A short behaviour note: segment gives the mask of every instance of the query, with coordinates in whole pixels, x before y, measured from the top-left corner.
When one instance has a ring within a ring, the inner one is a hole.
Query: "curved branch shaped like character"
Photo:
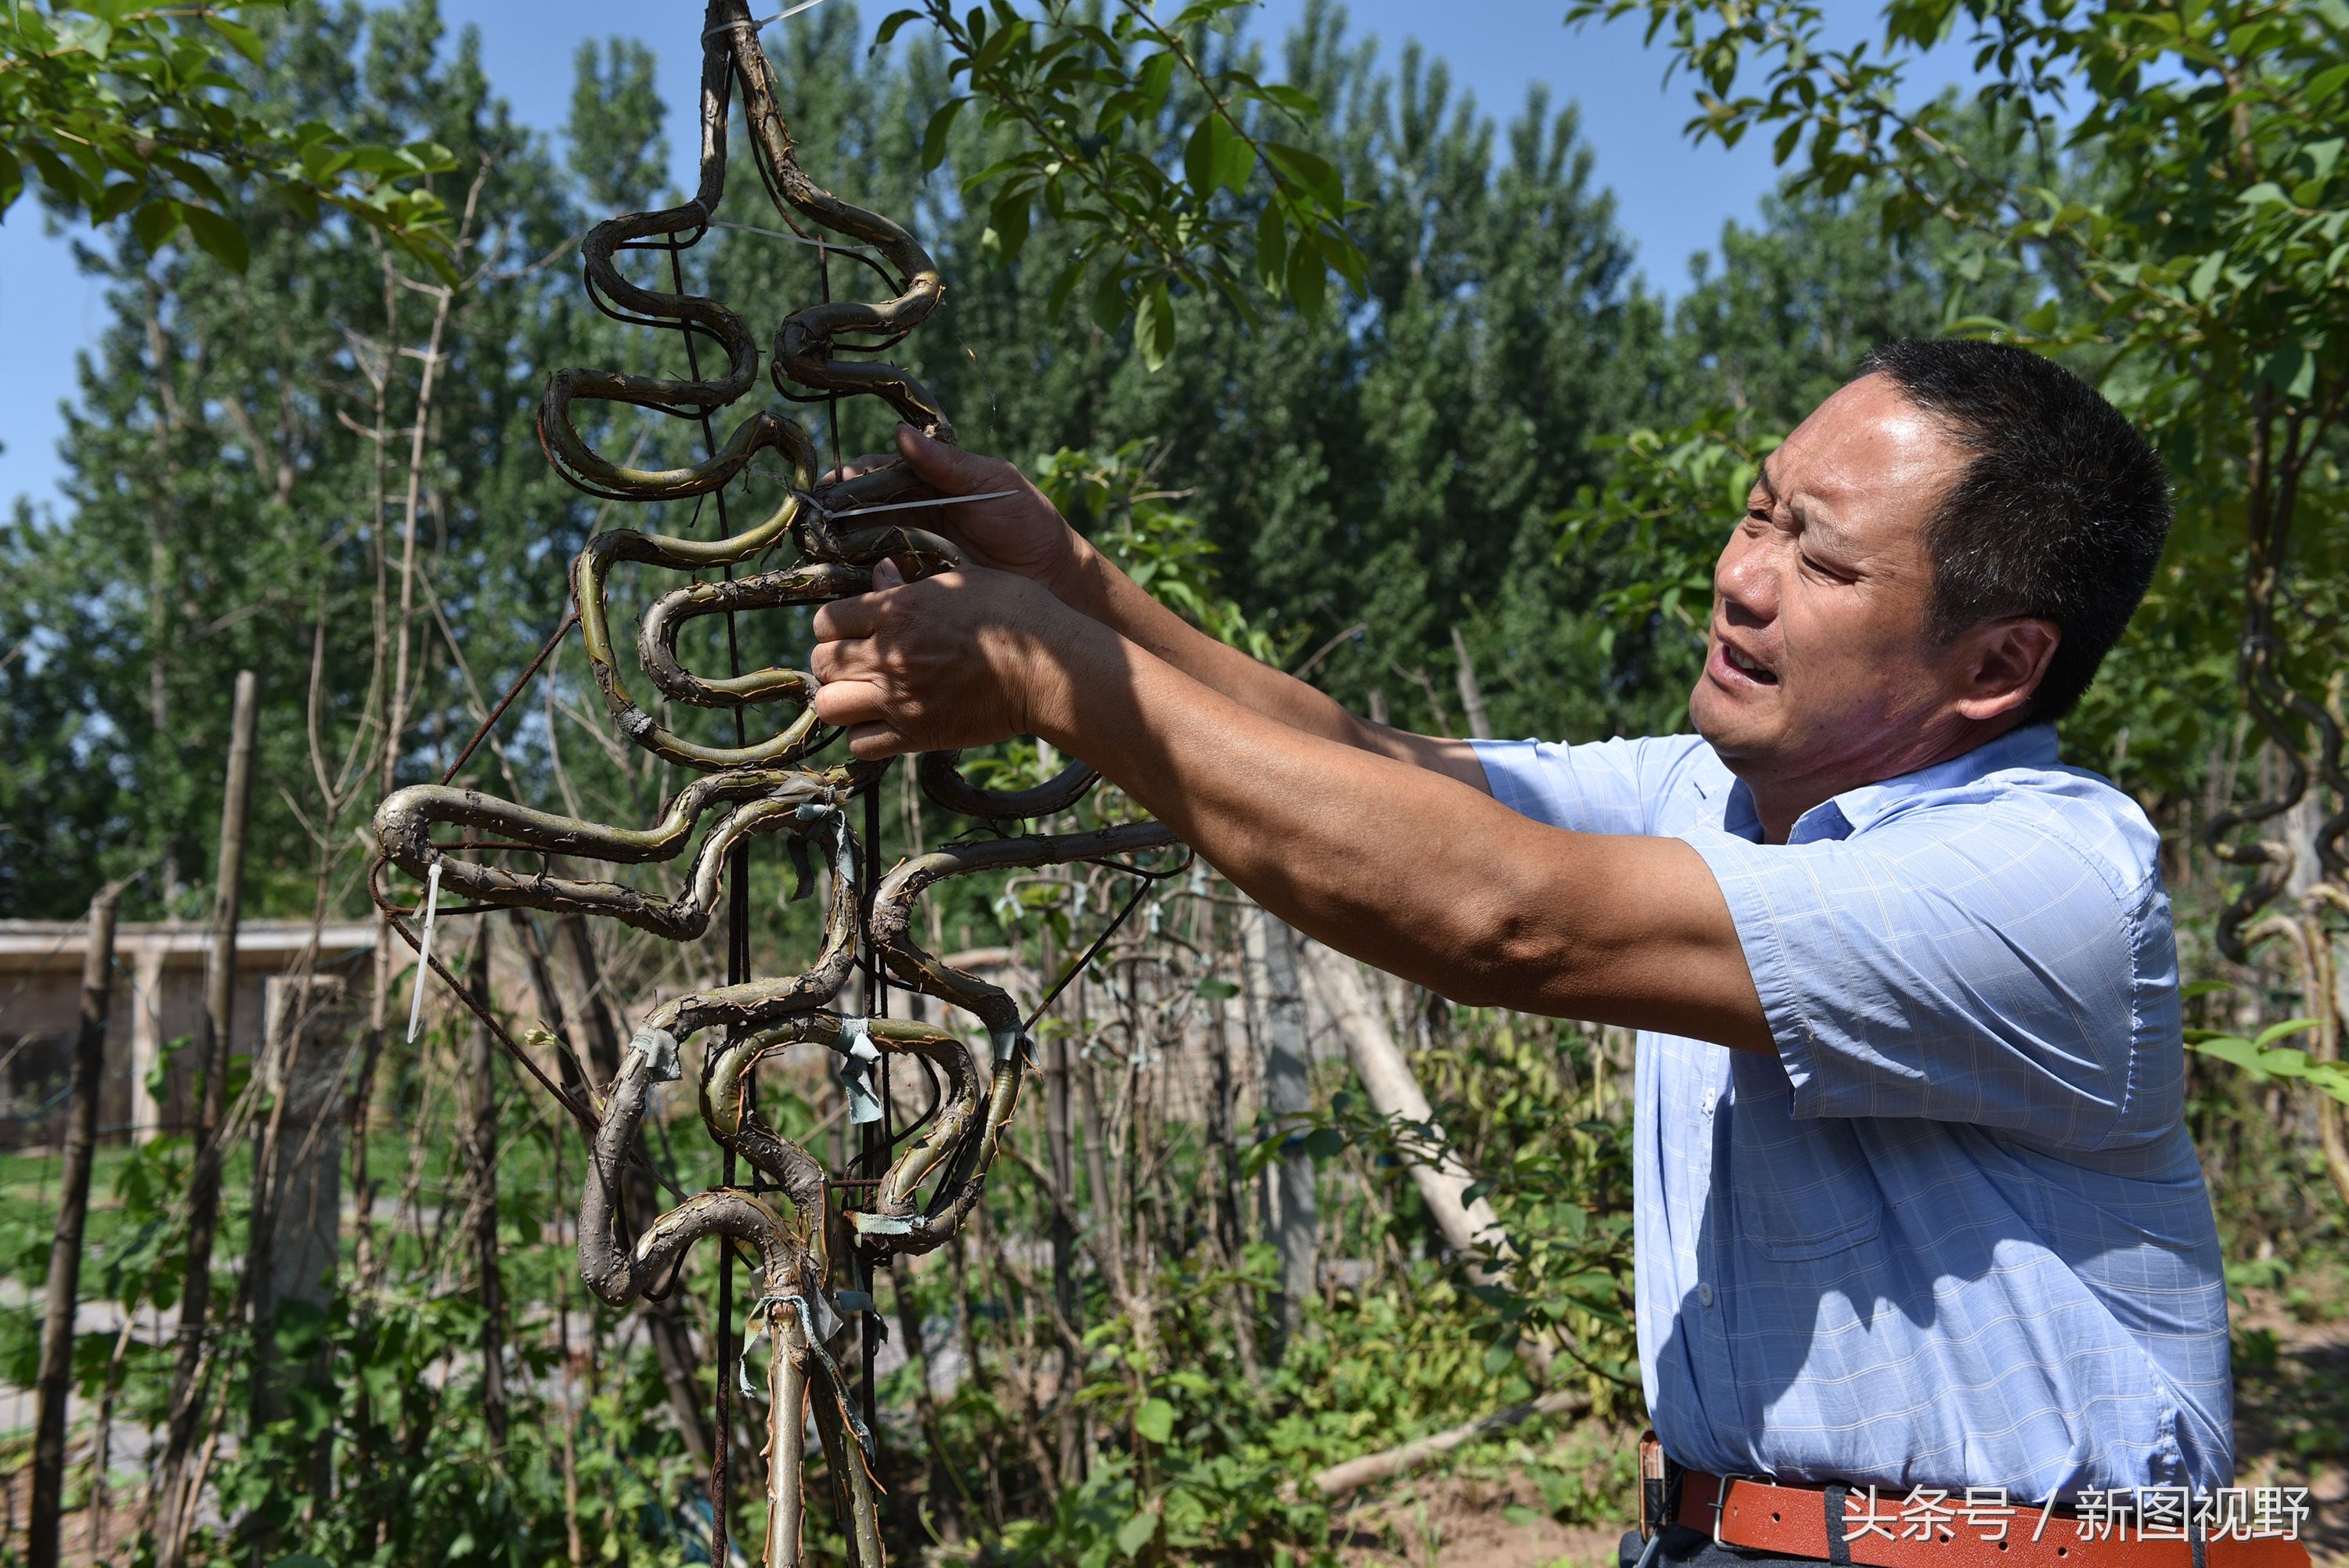
[[[596,453],[576,428],[572,405],[580,398],[628,404],[681,417],[702,418],[746,395],[756,374],[756,352],[741,318],[711,299],[644,288],[627,280],[616,263],[620,249],[689,246],[705,232],[724,194],[728,115],[732,88],[739,83],[753,149],[786,222],[795,214],[876,253],[896,294],[878,303],[834,302],[808,306],[787,315],[775,335],[773,377],[780,391],[793,382],[816,395],[864,393],[882,397],[907,421],[939,439],[953,440],[952,428],[934,396],[905,369],[878,361],[835,358],[843,334],[877,334],[893,343],[926,321],[944,294],[943,278],[929,253],[899,223],[823,191],[802,169],[746,0],[711,0],[705,16],[700,102],[702,132],[698,187],[693,199],[678,207],[610,219],[591,230],[582,244],[586,285],[618,315],[642,323],[672,323],[711,338],[726,354],[724,374],[693,381],[583,368],[560,369],[552,376],[537,419],[543,446],[560,472],[580,489],[609,498],[642,500],[687,498],[720,488],[742,471],[760,449],[789,449],[792,423],[763,409],[741,422],[720,450],[688,467],[645,470],[616,464]],[[826,488],[826,507],[874,503],[905,491],[912,477],[898,464]]]
[[[711,494],[750,473],[758,453],[778,453],[783,495],[760,522],[711,541],[621,528],[595,534],[573,562],[570,584],[591,672],[615,726],[641,750],[697,773],[647,829],[612,827],[439,785],[401,789],[379,806],[374,824],[385,859],[472,903],[604,916],[675,942],[707,933],[732,851],[756,833],[819,845],[832,873],[823,934],[813,963],[797,975],[742,980],[679,996],[645,1014],[603,1109],[578,1215],[581,1275],[602,1301],[632,1302],[705,1235],[752,1248],[761,1288],[750,1317],[769,1336],[769,1568],[803,1563],[802,1478],[811,1417],[844,1506],[841,1524],[854,1564],[880,1568],[881,1536],[871,1437],[857,1418],[839,1361],[846,1327],[833,1295],[835,1264],[927,1252],[953,1235],[977,1203],[1030,1060],[1019,1011],[1006,991],[943,965],[910,937],[911,903],[938,880],[982,872],[1101,860],[1172,845],[1172,833],[1155,822],[956,844],[902,864],[871,892],[869,937],[859,931],[861,854],[845,808],[874,788],[888,764],[811,768],[805,759],[833,738],[812,717],[811,676],[781,665],[711,676],[687,666],[679,634],[694,620],[819,603],[871,590],[871,566],[886,557],[913,577],[961,565],[951,543],[907,527],[855,527],[856,507],[894,500],[914,482],[900,464],[822,486],[813,445],[799,423],[770,409],[753,411],[697,464],[641,469],[605,459],[576,425],[582,407],[601,401],[705,423],[753,391],[759,348],[743,319],[717,301],[684,292],[677,253],[707,232],[725,188],[728,107],[740,88],[754,156],[787,222],[812,224],[887,283],[887,299],[813,304],[782,316],[770,366],[775,389],[793,399],[872,394],[933,437],[953,438],[944,408],[911,373],[876,358],[931,316],[944,293],[938,268],[902,225],[823,191],[801,168],[745,0],[708,0],[704,24],[700,184],[688,202],[599,223],[582,244],[587,289],[622,320],[678,328],[716,350],[709,374],[678,377],[571,367],[552,375],[536,421],[550,462],[576,488],[613,500],[672,501]],[[938,1103],[854,1206],[834,1206],[824,1166],[760,1116],[750,1088],[760,1064],[800,1044],[833,1052],[863,1089],[886,1057],[916,1056],[939,1082]],[[657,1083],[679,1078],[682,1044],[712,1028],[727,1033],[704,1054],[699,1108],[712,1140],[745,1159],[780,1194],[719,1186],[687,1198],[628,1243],[616,1211],[620,1175]],[[685,583],[654,597],[636,629],[636,659],[663,699],[719,711],[782,703],[791,716],[764,738],[712,746],[678,733],[636,700],[621,676],[607,603],[614,567],[623,563],[726,579]],[[1069,810],[1097,780],[1081,762],[1028,790],[985,790],[959,775],[954,752],[919,762],[924,789],[948,810],[999,826]],[[977,1016],[991,1037],[987,1071],[961,1039],[932,1025],[861,1016],[839,1005],[862,950],[910,987]],[[682,888],[648,893],[621,882],[508,869],[494,857],[514,852],[640,865],[686,860]],[[621,252],[667,252],[675,292],[642,287],[619,271]],[[733,577],[788,542],[797,561]]]
[[[770,1568],[799,1568],[803,1563],[805,1429],[811,1410],[833,1474],[841,1479],[849,1505],[845,1527],[856,1562],[878,1567],[884,1562],[871,1437],[852,1408],[845,1377],[820,1325],[837,1336],[844,1326],[823,1294],[825,1264],[821,1253],[822,1193],[820,1171],[812,1202],[788,1222],[760,1197],[737,1188],[716,1188],[693,1195],[656,1221],[632,1249],[622,1246],[613,1233],[621,1166],[640,1127],[655,1085],[679,1077],[675,1041],[657,1030],[639,1029],[616,1081],[599,1129],[580,1208],[579,1252],[582,1280],[606,1304],[621,1306],[636,1300],[698,1240],[714,1235],[745,1243],[757,1251],[761,1292],[753,1313],[771,1337],[768,1367],[770,1403],[769,1529],[761,1561]]]
[[[2288,493],[2266,508],[2266,525],[2255,528],[2250,540],[2238,675],[2246,711],[2283,762],[2280,789],[2264,799],[2217,814],[2203,829],[2204,841],[2218,859],[2251,872],[2219,919],[2215,934],[2222,954],[2235,963],[2246,962],[2261,932],[2273,929],[2254,918],[2289,885],[2297,856],[2291,843],[2262,836],[2243,842],[2234,836],[2243,828],[2271,822],[2297,806],[2309,791],[2312,770],[2344,801],[2343,809],[2319,826],[2313,849],[2325,872],[2339,876],[2349,872],[2349,858],[2341,848],[2342,835],[2349,830],[2349,773],[2344,773],[2343,729],[2324,706],[2293,689],[2280,668],[2284,645],[2275,627],[2292,499]],[[2302,729],[2315,739],[2313,769],[2302,738]]]
[[[929,1252],[954,1233],[976,1202],[1002,1131],[1016,1109],[1030,1048],[1017,1006],[1004,990],[947,965],[921,948],[911,937],[911,903],[925,889],[941,880],[988,870],[1094,861],[1174,845],[1172,831],[1157,822],[1123,824],[1082,833],[979,841],[950,846],[906,861],[884,879],[874,893],[872,924],[874,944],[895,974],[907,986],[975,1014],[989,1032],[993,1058],[984,1119],[953,1148],[929,1202],[916,1212],[913,1197],[916,1180],[899,1181],[896,1168],[885,1178],[873,1209],[849,1212],[848,1218],[859,1238],[896,1254]]]
[[[725,853],[746,834],[781,832],[802,837],[817,821],[836,821],[840,804],[876,770],[861,765],[813,773],[779,769],[742,769],[697,779],[672,799],[659,822],[648,830],[626,830],[545,812],[469,789],[430,785],[408,787],[385,799],[375,817],[375,835],[386,857],[410,875],[424,878],[437,862],[445,884],[478,903],[607,916],[670,941],[693,940],[705,934],[722,880]],[[511,872],[451,856],[429,836],[435,823],[484,830],[523,850],[625,863],[648,863],[675,858],[707,809],[720,804],[732,808],[702,840],[685,892],[674,898],[650,897],[626,884]]]

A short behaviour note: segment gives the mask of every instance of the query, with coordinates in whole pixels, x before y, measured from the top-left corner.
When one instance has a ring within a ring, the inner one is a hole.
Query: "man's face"
[[[1962,687],[1959,651],[1941,646],[1930,632],[1932,572],[1923,528],[1949,485],[1963,472],[1964,452],[1879,374],[1847,384],[1817,408],[1769,459],[1716,568],[1705,667],[1691,696],[1693,726],[1757,795],[1817,783],[1817,798],[1925,765],[1951,724],[1951,705]]]

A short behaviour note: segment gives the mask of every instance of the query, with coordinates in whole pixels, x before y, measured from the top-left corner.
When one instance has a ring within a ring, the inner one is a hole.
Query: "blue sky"
[[[1532,84],[1547,84],[1554,102],[1578,102],[1584,137],[1596,153],[1596,181],[1615,191],[1620,224],[1635,244],[1649,285],[1670,295],[1685,288],[1691,253],[1713,247],[1726,220],[1752,221],[1775,178],[1764,139],[1750,139],[1733,150],[1692,144],[1681,132],[1692,107],[1686,77],[1664,84],[1662,56],[1643,49],[1636,24],[1567,30],[1557,0],[1450,0],[1440,6],[1403,0],[1350,0],[1350,35],[1377,36],[1389,61],[1407,37],[1449,66],[1456,90],[1472,92],[1482,112],[1505,120],[1519,110]],[[66,239],[48,235],[34,201],[21,201],[0,225],[0,503],[21,494],[53,500],[61,467],[55,447],[64,427],[57,407],[76,392],[75,356],[94,342],[106,319],[101,290],[76,272]],[[691,102],[698,56],[694,9],[678,0],[654,6],[636,0],[442,0],[451,26],[479,26],[488,74],[524,122],[553,133],[566,114],[573,57],[579,42],[616,35],[641,36],[657,50],[679,186],[691,184],[685,160],[693,141],[683,117]],[[1252,26],[1260,36],[1278,40],[1301,15],[1305,0],[1262,0]],[[1874,5],[1827,0],[1839,36],[1873,34]],[[1926,91],[1956,78],[1962,61],[1940,68],[1917,85]],[[866,3],[863,20],[874,25],[887,6]]]

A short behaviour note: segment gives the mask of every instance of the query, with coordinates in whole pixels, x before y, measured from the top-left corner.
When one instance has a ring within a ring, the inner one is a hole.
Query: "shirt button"
[[[1702,1306],[1710,1309],[1714,1304],[1714,1292],[1709,1283],[1700,1281],[1696,1287],[1699,1299]]]

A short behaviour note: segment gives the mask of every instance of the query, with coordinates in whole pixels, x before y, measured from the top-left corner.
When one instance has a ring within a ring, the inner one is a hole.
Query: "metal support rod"
[[[874,900],[880,880],[880,792],[877,779],[865,794],[861,871],[860,946],[864,957],[864,1000],[867,1017],[886,1016],[886,988],[878,949],[871,938]],[[877,1305],[877,1270],[885,1264],[886,1253],[873,1248],[862,1256],[867,1303],[860,1326],[862,1415],[867,1429],[878,1435],[876,1387],[879,1342],[885,1331]],[[876,1064],[884,1102],[884,1117],[864,1126],[859,1175],[869,1180],[882,1176],[890,1160],[891,1121],[887,1109],[888,1061]]]

